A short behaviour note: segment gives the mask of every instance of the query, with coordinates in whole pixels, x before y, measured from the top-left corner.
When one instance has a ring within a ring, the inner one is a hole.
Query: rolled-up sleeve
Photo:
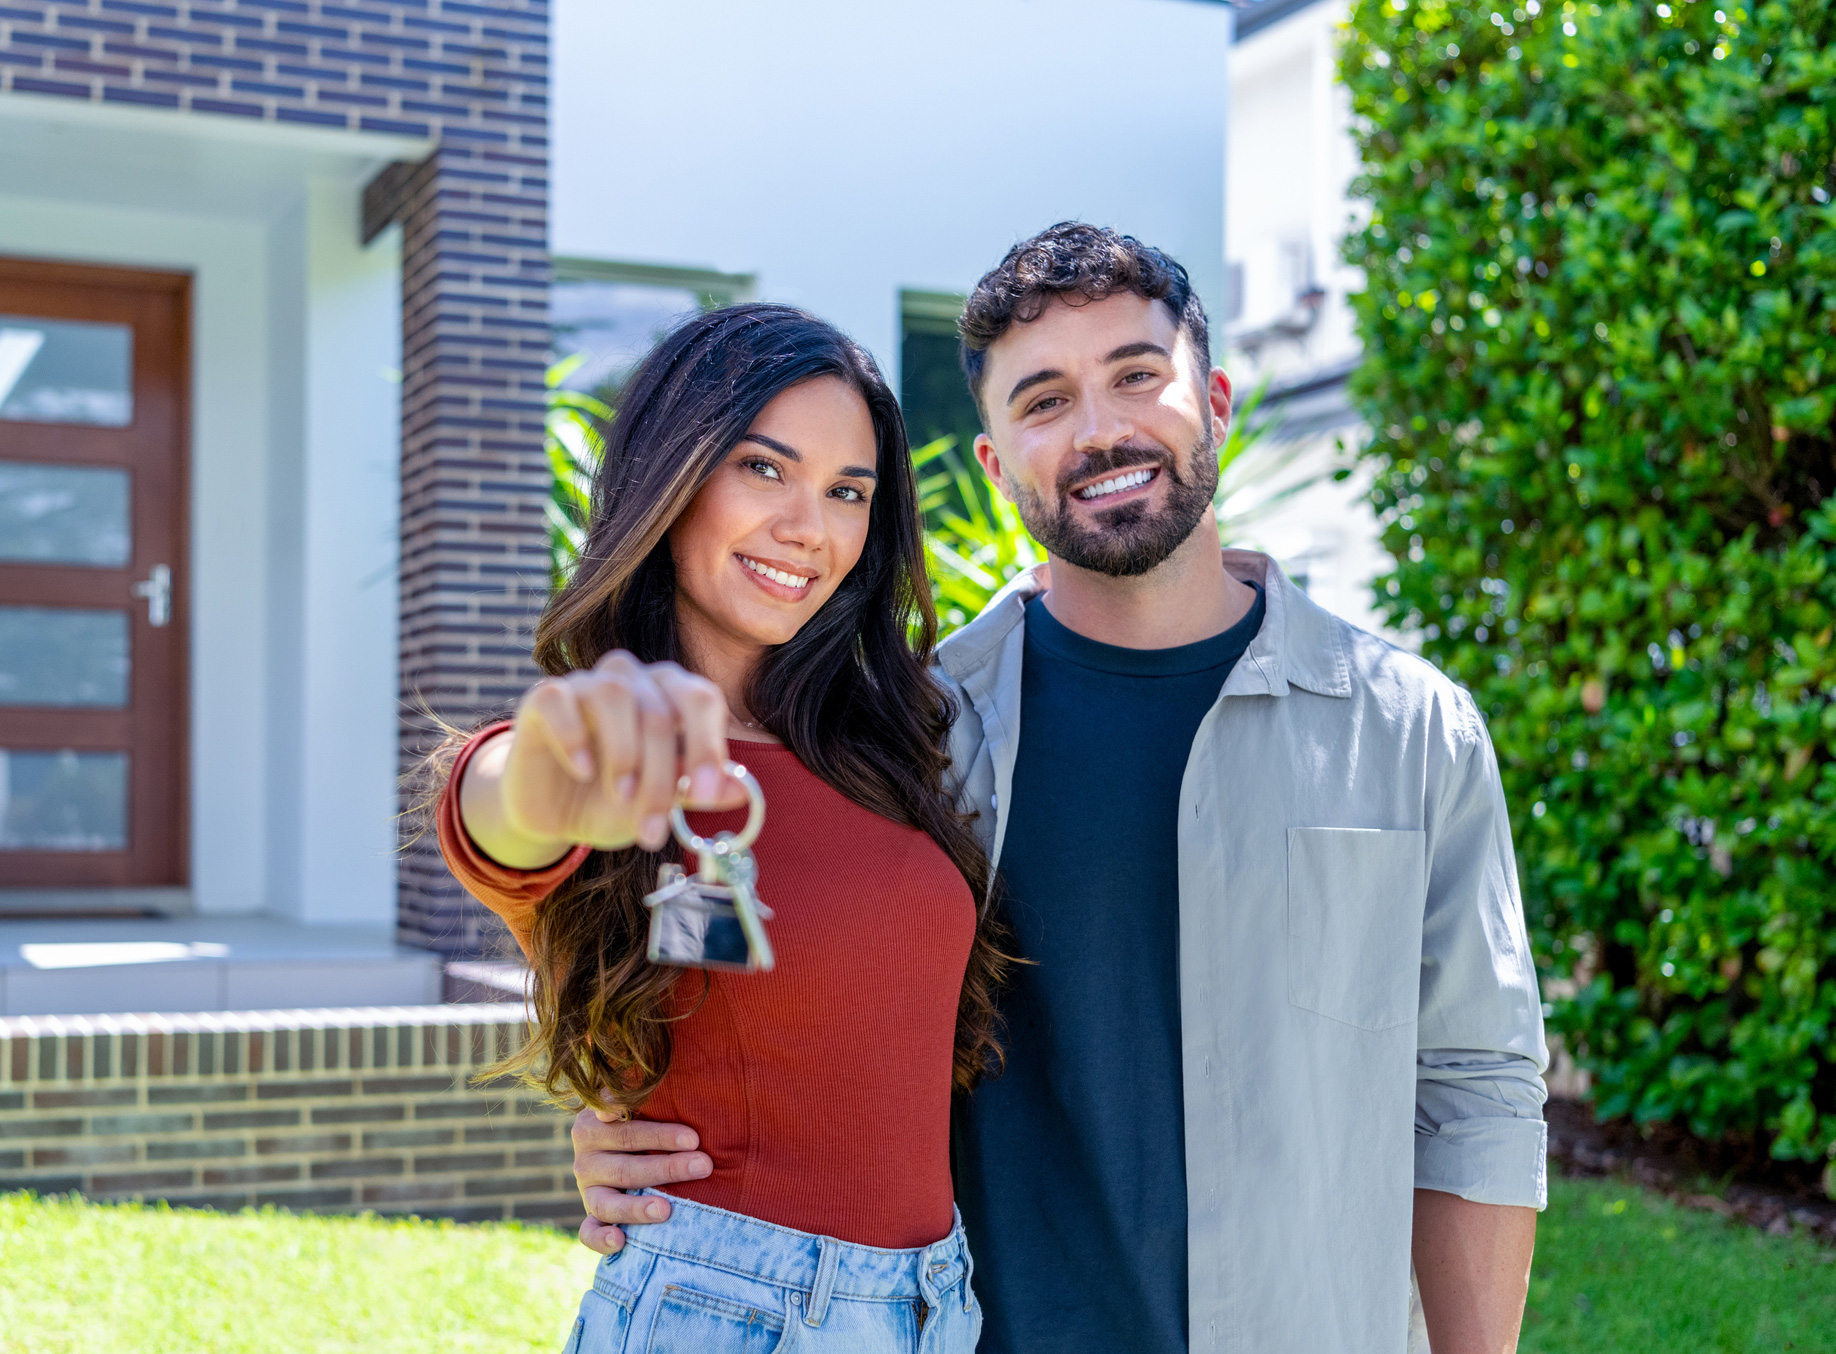
[[[1454,734],[1429,829],[1429,877],[1425,916],[1417,1063],[1415,1184],[1482,1203],[1545,1207],[1547,1131],[1541,1113],[1547,1094],[1540,1074],[1548,1067],[1538,984],[1528,942],[1507,813],[1495,754],[1478,713],[1468,705]]]

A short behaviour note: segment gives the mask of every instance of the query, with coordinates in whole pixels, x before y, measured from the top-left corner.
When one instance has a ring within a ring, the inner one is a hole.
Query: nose
[[[819,493],[809,489],[786,495],[780,504],[780,510],[771,527],[772,538],[777,543],[813,552],[819,551],[826,541],[826,526]]]
[[[1073,432],[1075,449],[1081,453],[1106,450],[1129,441],[1134,435],[1134,425],[1124,406],[1109,397],[1106,390],[1079,400]]]

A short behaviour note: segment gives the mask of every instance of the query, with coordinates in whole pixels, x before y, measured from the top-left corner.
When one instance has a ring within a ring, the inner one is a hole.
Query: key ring
[[[745,786],[749,802],[748,820],[739,834],[722,831],[707,839],[689,829],[681,802],[690,789],[687,777],[678,783],[678,800],[668,816],[677,841],[698,860],[698,870],[690,877],[683,865],[665,860],[659,867],[658,888],[643,899],[651,914],[647,956],[652,963],[685,967],[762,972],[774,968],[774,952],[762,922],[773,914],[756,896],[758,866],[749,849],[763,827],[765,807],[762,787],[741,764],[725,762],[725,773]]]
[[[738,834],[721,833],[711,839],[696,834],[687,823],[681,801],[688,793],[690,781],[688,776],[681,777],[677,785],[678,800],[670,809],[669,822],[676,839],[685,849],[700,858],[724,855],[749,848],[757,839],[765,820],[765,802],[762,789],[756,779],[743,765],[728,760],[724,765],[725,774],[743,784],[748,796],[748,816],[745,824]]]

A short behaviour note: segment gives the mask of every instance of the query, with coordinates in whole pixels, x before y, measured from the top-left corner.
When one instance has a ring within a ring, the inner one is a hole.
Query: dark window
[[[901,294],[902,311],[900,367],[902,404],[912,446],[917,447],[943,436],[955,436],[957,449],[964,458],[972,457],[974,439],[982,430],[981,419],[961,371],[957,323],[965,298],[952,294],[908,291]]]
[[[575,259],[559,259],[551,293],[551,330],[556,358],[581,358],[564,383],[569,388],[593,393],[616,406],[618,394],[633,368],[666,332],[689,315],[750,297],[754,280],[747,275]]]

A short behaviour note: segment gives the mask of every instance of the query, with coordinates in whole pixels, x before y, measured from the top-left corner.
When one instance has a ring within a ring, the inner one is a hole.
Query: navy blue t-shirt
[[[1261,590],[1245,619],[1212,639],[1170,649],[1136,650],[1096,643],[1065,628],[1037,598],[1026,609],[1019,746],[1000,867],[1014,949],[1025,959],[1002,993],[1007,1070],[958,1103],[954,1135],[957,1197],[976,1262],[974,1285],[986,1313],[981,1354],[1086,1354],[1094,1349],[1182,1353],[1188,1348],[1186,1209],[1179,978],[1177,819],[1181,784],[1197,728],[1263,621]]]

